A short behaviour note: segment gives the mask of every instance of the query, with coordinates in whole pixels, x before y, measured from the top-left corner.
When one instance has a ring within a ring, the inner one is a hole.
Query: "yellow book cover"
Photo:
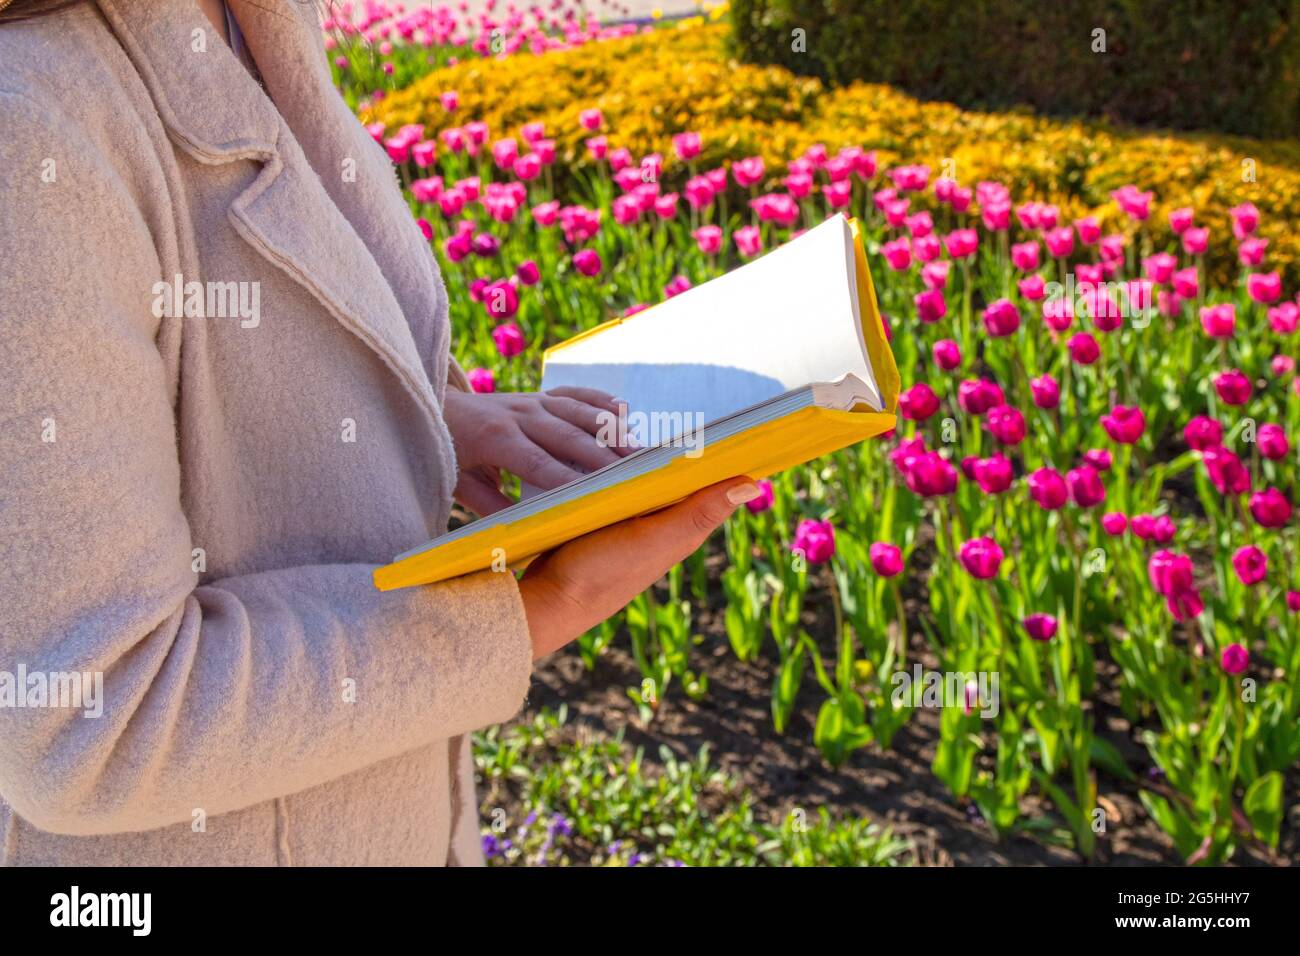
[[[893,429],[900,381],[880,315],[857,222],[837,215],[758,259],[633,316],[608,322],[546,351],[542,389],[566,385],[596,388],[621,397],[630,411],[616,428],[634,438],[641,450],[559,488],[544,491],[411,550],[375,572],[375,585],[382,590],[430,583],[485,569],[512,567],[583,534],[670,505],[704,486],[736,476],[765,477]]]

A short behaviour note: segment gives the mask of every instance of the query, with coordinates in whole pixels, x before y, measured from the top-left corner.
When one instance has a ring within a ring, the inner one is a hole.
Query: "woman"
[[[7,864],[466,864],[480,862],[468,731],[509,718],[522,704],[532,664],[613,613],[691,551],[757,488],[745,478],[709,488],[673,508],[584,537],[535,562],[523,577],[491,572],[381,595],[371,586],[372,569],[446,529],[453,496],[480,513],[501,506],[497,468],[549,488],[615,453],[596,444],[597,417],[617,406],[603,393],[474,396],[448,352],[447,301],[435,260],[404,205],[390,164],[332,89],[314,5],[284,0],[96,0],[69,4],[15,0],[0,15],[0,369],[4,382],[0,437],[0,674],[26,674],[28,696],[0,707],[0,821]],[[102,715],[32,696],[32,675],[52,686],[67,675],[102,676]]]

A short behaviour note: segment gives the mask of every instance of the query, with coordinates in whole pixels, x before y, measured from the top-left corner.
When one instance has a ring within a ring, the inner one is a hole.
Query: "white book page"
[[[865,383],[875,408],[882,405],[869,362],[859,317],[854,246],[848,221],[838,214],[794,240],[741,267],[653,307],[595,335],[561,349],[546,360],[542,389],[566,385],[599,388],[629,403],[629,431],[641,445],[657,444],[674,437],[664,432],[690,430],[804,385],[836,381],[851,372]]]

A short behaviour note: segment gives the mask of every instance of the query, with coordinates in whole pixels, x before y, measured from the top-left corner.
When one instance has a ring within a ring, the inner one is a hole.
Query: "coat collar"
[[[380,355],[441,433],[440,397],[432,385],[446,374],[433,366],[440,323],[437,311],[446,298],[435,260],[396,187],[394,168],[333,88],[314,5],[294,1],[272,4],[228,0],[268,90],[261,89],[192,0],[97,0],[100,8],[144,83],[172,140],[199,162],[214,165],[248,159],[262,163],[262,173],[230,205],[229,216],[236,231],[267,260],[307,288],[334,317]]]

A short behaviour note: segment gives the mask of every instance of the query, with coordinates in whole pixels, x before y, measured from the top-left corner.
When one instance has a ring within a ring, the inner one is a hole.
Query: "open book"
[[[837,215],[763,257],[631,317],[612,320],[546,351],[542,389],[568,385],[601,389],[626,401],[627,419],[610,419],[609,444],[630,436],[640,448],[618,461],[557,488],[539,493],[400,555],[373,575],[377,587],[384,590],[437,581],[484,569],[515,566],[571,539],[613,523],[667,506],[710,484],[740,475],[761,478],[894,428],[899,378],[884,332],[856,221]]]

